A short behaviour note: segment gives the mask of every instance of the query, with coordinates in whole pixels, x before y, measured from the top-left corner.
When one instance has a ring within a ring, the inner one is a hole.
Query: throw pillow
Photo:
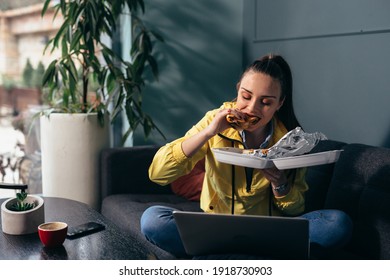
[[[203,181],[205,173],[205,163],[204,158],[198,162],[190,173],[182,176],[177,179],[171,183],[171,188],[174,193],[178,195],[186,198],[192,201],[200,201],[200,194],[202,189]]]

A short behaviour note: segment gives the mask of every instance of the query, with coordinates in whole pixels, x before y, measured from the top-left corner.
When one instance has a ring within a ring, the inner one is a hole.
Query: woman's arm
[[[154,158],[152,163],[149,168],[149,178],[154,182],[163,185],[167,185],[179,177],[190,172],[197,162],[202,158],[203,158],[208,149],[207,142],[213,136],[229,127],[229,125],[226,120],[226,115],[230,112],[229,109],[212,110],[206,114],[203,119],[198,122],[195,126],[188,131],[184,137],[175,140],[167,144],[159,149]]]
[[[200,149],[207,141],[218,133],[223,131],[230,127],[229,123],[226,120],[226,115],[232,111],[229,109],[220,109],[215,115],[213,119],[209,125],[204,129],[183,141],[181,147],[184,154],[188,157],[192,157],[195,153],[199,151]]]

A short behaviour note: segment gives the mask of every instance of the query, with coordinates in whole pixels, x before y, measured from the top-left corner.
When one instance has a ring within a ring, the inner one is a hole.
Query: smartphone
[[[67,236],[69,239],[76,238],[90,234],[96,232],[100,231],[106,228],[105,227],[105,226],[99,223],[93,222],[90,222],[82,224],[72,227],[69,227],[68,229]]]

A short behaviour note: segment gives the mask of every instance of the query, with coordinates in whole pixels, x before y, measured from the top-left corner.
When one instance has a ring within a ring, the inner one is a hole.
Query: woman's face
[[[247,131],[254,131],[267,125],[274,115],[275,113],[283,104],[284,99],[281,100],[281,86],[279,82],[268,75],[251,71],[249,71],[242,77],[241,82],[237,85],[238,92],[236,108],[245,113],[251,116],[256,116],[260,118],[259,122],[247,129]]]

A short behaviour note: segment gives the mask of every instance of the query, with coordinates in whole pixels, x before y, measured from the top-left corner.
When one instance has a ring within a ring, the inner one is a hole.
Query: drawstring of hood
[[[231,197],[232,195],[231,204],[231,214],[234,215],[235,193],[235,165],[232,165],[231,171],[232,169],[231,192]],[[243,144],[243,143],[238,140],[232,139],[227,137],[220,133],[218,133],[218,136],[227,140],[231,141],[231,147],[235,148],[234,147],[234,142],[237,142]]]
[[[232,191],[231,189],[232,195],[231,193],[232,197],[231,214],[234,215],[234,211],[235,195],[235,165],[232,165],[232,183],[231,181]],[[232,145],[234,148],[234,141],[232,141]]]
[[[224,139],[231,141],[231,147],[235,148],[234,147],[235,141],[241,144],[245,147],[243,148],[248,148],[246,144],[245,132],[244,131],[240,131],[239,133],[241,137],[242,141],[235,139],[230,138],[220,133],[217,135]],[[235,165],[232,165],[232,169],[231,193],[232,197],[231,202],[231,214],[234,215],[235,193]],[[253,176],[253,170],[255,169],[251,168],[245,167],[246,181],[246,190],[248,193],[251,192],[251,188]],[[260,146],[260,148],[266,148],[272,136],[274,131],[274,126],[272,121],[268,126],[269,133],[264,141]],[[271,195],[270,196],[269,203],[271,206],[272,199]],[[271,207],[270,205],[269,207],[269,211],[270,215],[272,214]],[[270,192],[272,192],[271,186],[270,188]]]

